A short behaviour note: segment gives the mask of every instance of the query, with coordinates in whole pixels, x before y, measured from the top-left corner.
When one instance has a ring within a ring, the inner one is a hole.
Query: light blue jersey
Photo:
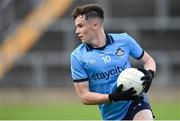
[[[72,52],[71,57],[71,67],[72,77],[75,83],[76,82],[89,81],[89,88],[91,92],[94,92],[104,94],[109,94],[116,90],[117,85],[116,81],[118,76],[124,69],[132,67],[128,60],[129,56],[129,55],[137,59],[139,59],[143,56],[144,52],[143,50],[136,41],[127,34],[125,33],[121,33],[123,34],[110,34],[106,35],[107,41],[105,46],[100,48],[94,48],[89,45],[83,43],[80,45]],[[103,120],[115,120],[122,119],[126,114],[128,110],[129,105],[131,104],[131,101],[119,101],[117,102],[100,104],[99,106],[102,116]]]

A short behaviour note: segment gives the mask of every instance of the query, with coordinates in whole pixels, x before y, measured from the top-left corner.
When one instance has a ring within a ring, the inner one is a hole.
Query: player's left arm
[[[155,74],[156,70],[156,64],[153,58],[145,51],[144,50],[144,55],[143,56],[140,60],[144,63],[144,69],[149,70],[155,71],[154,72]]]
[[[153,78],[154,80],[154,75],[156,71],[156,64],[153,58],[145,51],[144,50],[144,54],[140,60],[144,63],[144,69],[138,69],[141,71],[146,75],[140,79],[144,81],[143,83],[144,89],[144,91],[146,94],[149,89],[151,85]]]
[[[153,58],[145,51],[143,51],[143,50],[140,46],[133,38],[126,34],[129,39],[127,39],[127,41],[129,44],[128,43],[130,50],[130,55],[135,58],[139,60],[140,59],[144,64],[144,69],[138,69],[141,71],[146,75],[140,79],[144,81],[143,83],[144,89],[145,94],[148,91],[151,85],[151,83],[154,77],[154,75],[156,71],[156,64]]]

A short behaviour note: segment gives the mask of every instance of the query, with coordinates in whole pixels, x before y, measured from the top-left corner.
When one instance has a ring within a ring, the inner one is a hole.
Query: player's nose
[[[77,28],[75,32],[78,36],[80,33],[80,32]]]

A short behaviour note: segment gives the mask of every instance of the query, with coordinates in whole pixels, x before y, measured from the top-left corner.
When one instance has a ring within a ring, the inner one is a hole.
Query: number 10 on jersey
[[[107,56],[102,57],[102,58],[104,62],[105,63],[109,63],[111,60],[110,56],[107,55]]]

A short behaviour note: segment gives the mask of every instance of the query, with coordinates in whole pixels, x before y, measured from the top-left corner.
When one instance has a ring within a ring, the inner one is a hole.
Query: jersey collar
[[[112,44],[114,41],[111,35],[106,34],[106,44],[103,46],[99,48],[95,48],[93,47],[89,44],[85,44],[87,52],[88,51],[92,51],[93,49],[102,50],[108,45]]]

